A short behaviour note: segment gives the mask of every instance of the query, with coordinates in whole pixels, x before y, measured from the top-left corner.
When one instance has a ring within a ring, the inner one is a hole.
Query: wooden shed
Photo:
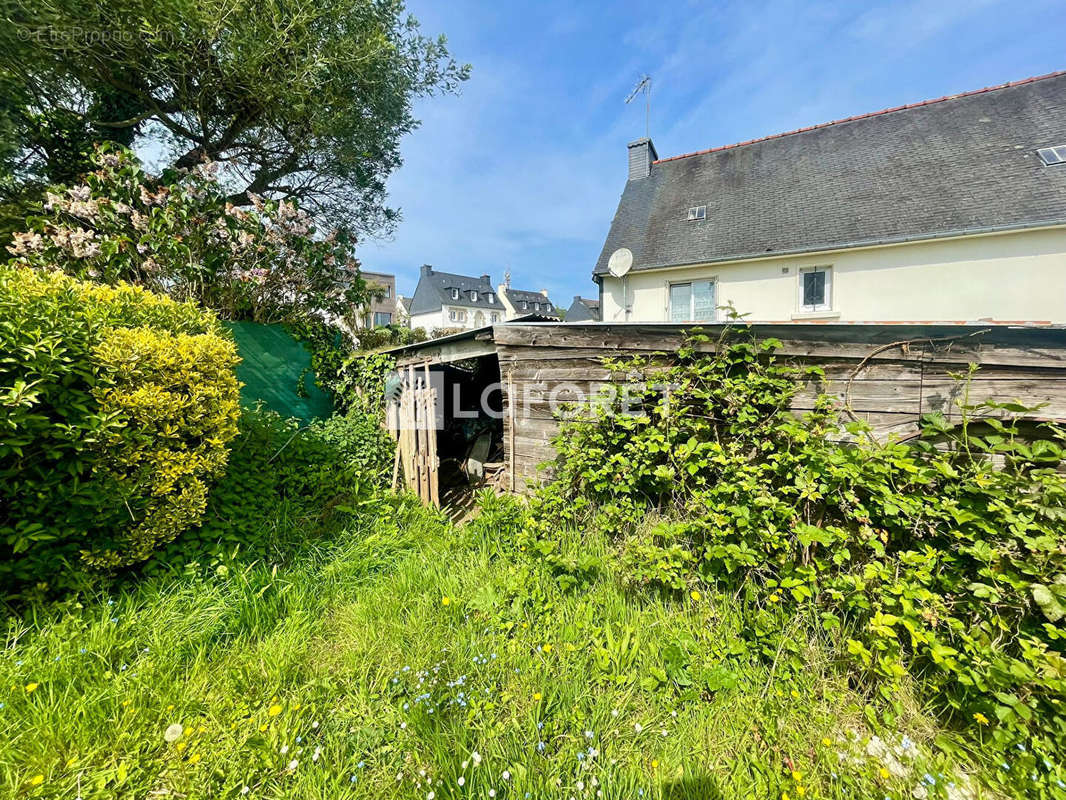
[[[960,382],[952,375],[964,372],[972,362],[980,367],[970,386],[970,401],[1015,399],[1028,406],[1043,404],[1038,418],[1066,421],[1066,328],[1059,326],[1023,326],[968,324],[757,324],[742,326],[758,339],[775,338],[781,342],[778,357],[802,365],[820,365],[827,377],[826,387],[803,386],[792,405],[798,413],[811,408],[817,390],[838,396],[855,416],[868,422],[878,439],[916,435],[920,415],[934,410],[956,419]],[[716,341],[724,325],[510,322],[391,350],[400,367],[419,365],[423,374],[436,374],[436,392],[444,396],[436,418],[440,426],[454,428],[457,419],[470,420],[476,405],[463,406],[463,398],[490,397],[479,435],[490,435],[506,474],[506,487],[520,492],[548,474],[541,466],[556,456],[550,442],[561,424],[554,410],[561,402],[594,398],[613,379],[603,364],[603,357],[676,352],[690,330],[698,327]],[[427,454],[433,466],[443,458],[464,458],[461,436],[452,435],[452,451]]]

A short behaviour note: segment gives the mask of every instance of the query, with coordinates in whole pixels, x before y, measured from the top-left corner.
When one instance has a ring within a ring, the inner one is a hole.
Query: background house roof
[[[569,309],[566,311],[566,322],[581,321],[596,321],[600,320],[600,303],[598,299],[583,298],[579,296],[575,296]]]
[[[548,296],[540,292],[519,290],[508,287],[504,287],[502,291],[506,292],[507,298],[517,311],[525,311],[541,313],[547,312],[543,304],[551,303],[554,310],[555,304]],[[534,307],[535,302],[541,304],[539,311]],[[527,304],[528,308],[523,308],[520,304],[524,302]]]
[[[633,251],[633,270],[838,248],[1066,222],[1066,165],[1045,166],[1035,150],[1066,143],[1066,71],[1051,75],[852,118],[740,144],[652,162],[649,176],[628,180],[593,274],[606,274],[608,257],[619,247]],[[706,219],[687,221],[688,208],[706,205]]]
[[[504,307],[491,283],[489,276],[472,277],[437,271],[426,265],[422,269],[419,280],[412,298],[410,311],[411,315],[433,312],[447,305],[503,311]],[[458,289],[461,295],[457,300],[453,295],[453,289]],[[471,291],[477,291],[477,300],[471,298]]]

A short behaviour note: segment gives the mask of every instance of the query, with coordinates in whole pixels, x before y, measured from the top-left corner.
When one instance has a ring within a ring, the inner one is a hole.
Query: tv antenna
[[[625,104],[629,104],[635,99],[638,94],[643,93],[644,95],[646,107],[646,138],[650,138],[650,95],[652,83],[651,75],[644,75],[625,100]]]

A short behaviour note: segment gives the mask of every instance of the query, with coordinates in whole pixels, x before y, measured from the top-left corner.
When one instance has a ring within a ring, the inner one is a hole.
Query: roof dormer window
[[[490,292],[486,294],[486,299],[489,304],[494,303],[494,297],[493,293]]]
[[[470,291],[470,298],[472,302],[477,302],[478,298],[478,292],[474,290]]]
[[[460,299],[461,292],[458,288],[454,288],[453,290],[452,288],[452,298],[456,300]]]
[[[697,221],[706,219],[706,205],[701,205],[688,208],[687,221]]]

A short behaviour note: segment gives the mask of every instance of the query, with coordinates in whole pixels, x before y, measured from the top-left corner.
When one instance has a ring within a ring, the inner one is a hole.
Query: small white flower
[[[435,792],[430,790],[427,794],[427,800],[434,800],[435,796]]]
[[[668,736],[668,732],[666,729],[662,729],[661,731],[661,735],[664,737],[666,737]]]
[[[288,770],[293,771],[298,768],[298,760],[294,759],[288,763]]]
[[[482,759],[481,755],[477,751],[471,752],[471,758],[475,767],[477,767],[481,763]]]
[[[283,745],[280,749],[280,754],[283,755],[287,754],[289,751],[289,746],[287,745]]]
[[[311,725],[312,729],[316,729],[319,727],[319,723],[317,721],[313,721]]]
[[[461,787],[465,785],[465,778],[464,776],[460,776],[457,781],[457,784]]]
[[[511,775],[510,775],[509,771],[505,770],[502,774],[502,778],[505,782],[506,781],[510,780]]]
[[[497,795],[495,789],[490,789],[488,793],[489,798],[493,798]]]
[[[641,724],[639,723],[635,723],[634,725],[634,729],[636,733],[640,733],[643,729]]]
[[[576,786],[576,788],[580,791],[584,791],[585,785],[583,781],[577,781]]]
[[[461,767],[463,770],[467,769],[469,762],[465,760],[461,763]]]
[[[241,790],[241,794],[243,795],[247,795],[250,791],[250,787],[248,785],[244,785]]]
[[[611,716],[613,717],[617,717],[619,715],[619,711],[617,709],[613,709],[611,712]]]
[[[164,740],[169,743],[177,741],[183,735],[183,726],[178,723],[174,723],[167,728],[164,734]]]
[[[316,747],[314,752],[312,756],[312,761],[317,762],[321,755],[322,749],[321,747]]]

